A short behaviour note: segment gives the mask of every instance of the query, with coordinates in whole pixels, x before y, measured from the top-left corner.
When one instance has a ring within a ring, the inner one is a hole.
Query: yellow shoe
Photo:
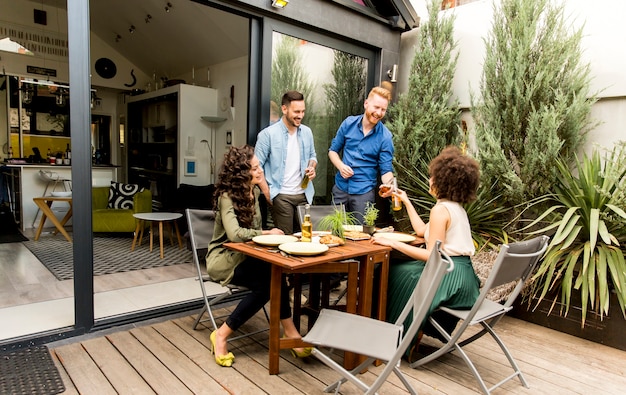
[[[303,351],[298,351],[295,349],[290,349],[291,355],[295,358],[304,358],[309,357],[312,353],[313,348],[311,347],[306,347],[301,350]]]
[[[302,351],[298,351],[295,349],[290,349],[291,355],[295,358],[304,358],[309,357],[312,353],[313,348],[311,347],[304,347],[306,348],[302,348]],[[287,336],[283,334],[282,338],[286,339],[288,338]]]
[[[212,345],[211,353],[215,355],[215,359],[216,363],[220,366],[227,367],[231,367],[235,358],[231,351],[225,355],[219,355],[219,356],[215,353],[216,345],[215,346],[216,340],[216,331],[213,331],[210,336],[210,340]]]

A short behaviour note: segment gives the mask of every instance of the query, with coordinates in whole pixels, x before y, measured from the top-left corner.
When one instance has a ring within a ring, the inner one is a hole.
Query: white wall
[[[226,135],[228,130],[232,131],[232,146],[240,146],[247,143],[248,84],[248,57],[246,56],[219,64],[210,66],[211,83],[211,87],[217,89],[218,93],[218,116],[225,117],[226,121],[216,126],[216,147],[215,151],[216,165],[216,174],[218,174],[222,163],[224,154],[230,148],[226,143]],[[230,106],[230,92],[231,86],[234,86],[234,119]]]
[[[589,134],[587,151],[596,143],[610,148],[616,140],[626,140],[626,53],[623,42],[626,35],[626,2],[603,0],[594,1],[578,0],[563,1],[566,12],[573,28],[584,26],[583,31],[584,37],[582,41],[583,57],[582,61],[590,65],[592,78],[590,91],[597,93],[600,98],[611,98],[611,100],[602,100],[595,105],[591,115],[601,124]],[[455,15],[455,38],[458,43],[459,58],[453,84],[454,95],[458,98],[462,107],[470,107],[470,94],[477,95],[480,81],[485,53],[484,40],[491,29],[493,10],[493,0],[482,0],[440,12],[440,16]],[[400,66],[400,75],[402,82],[398,82],[399,93],[407,91],[408,74],[417,41],[417,28],[403,35]],[[421,9],[426,0],[413,0],[417,9]],[[428,16],[424,9],[420,15],[423,24]]]
[[[44,3],[24,1],[6,0],[0,0],[0,25],[17,26],[22,29],[40,34],[67,39],[67,14],[66,10],[50,6]],[[92,85],[128,90],[129,88],[123,85],[132,83],[131,70],[133,70],[138,82],[133,88],[143,88],[151,77],[142,72],[114,49],[96,36],[91,34],[90,48],[91,58],[91,69]],[[27,65],[42,67],[56,70],[58,76],[49,79],[58,82],[69,83],[69,68],[68,59],[64,57],[48,56],[32,56],[0,51],[0,71],[7,74],[40,79],[45,79],[45,76],[27,73]],[[116,64],[117,72],[113,78],[109,79],[102,78],[95,72],[94,65],[97,59],[104,57],[111,59]],[[33,5],[46,11],[48,15],[46,27],[35,24],[33,20]]]

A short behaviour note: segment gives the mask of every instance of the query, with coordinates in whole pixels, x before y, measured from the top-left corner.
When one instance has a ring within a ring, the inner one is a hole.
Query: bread
[[[366,233],[357,231],[344,231],[344,235],[346,238],[360,240],[365,240],[370,239],[370,235]]]
[[[333,235],[325,235],[320,237],[319,243],[322,244],[333,244],[344,245],[345,241],[341,238],[337,236]]]

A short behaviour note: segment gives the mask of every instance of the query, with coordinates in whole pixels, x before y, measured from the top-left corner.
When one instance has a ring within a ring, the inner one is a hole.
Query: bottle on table
[[[68,160],[71,160],[71,151],[69,143],[68,142],[65,154],[65,158]]]
[[[312,224],[310,214],[310,205],[306,203],[305,208],[305,212],[301,228],[301,242],[312,242]]]
[[[8,157],[9,159],[13,158],[13,151],[12,146],[9,146],[8,151]]]
[[[46,157],[49,162],[49,159],[52,155],[51,150],[49,147],[47,150],[47,155]]]

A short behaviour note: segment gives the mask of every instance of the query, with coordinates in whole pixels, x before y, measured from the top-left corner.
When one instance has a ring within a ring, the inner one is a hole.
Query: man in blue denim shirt
[[[296,210],[298,205],[311,203],[314,195],[313,183],[309,182],[303,189],[303,181],[307,176],[309,181],[315,178],[317,161],[312,132],[310,128],[301,124],[305,111],[304,96],[298,91],[289,91],[283,95],[281,105],[283,116],[280,120],[264,129],[259,133],[255,149],[255,153],[265,174],[266,183],[261,183],[260,187],[266,198],[267,202],[271,204],[271,212],[274,226],[280,229],[286,234],[292,234],[295,229],[299,229],[299,223]]]
[[[334,204],[343,203],[347,212],[353,212],[360,222],[367,202],[375,202],[375,191],[379,173],[383,184],[389,184],[394,180],[392,162],[394,151],[391,132],[387,128],[380,120],[384,117],[392,94],[382,87],[373,87],[364,103],[364,114],[357,116],[349,116],[343,121],[331,143],[328,154],[331,161],[338,171],[335,177],[335,184],[332,190]],[[343,157],[338,156],[343,150]]]

